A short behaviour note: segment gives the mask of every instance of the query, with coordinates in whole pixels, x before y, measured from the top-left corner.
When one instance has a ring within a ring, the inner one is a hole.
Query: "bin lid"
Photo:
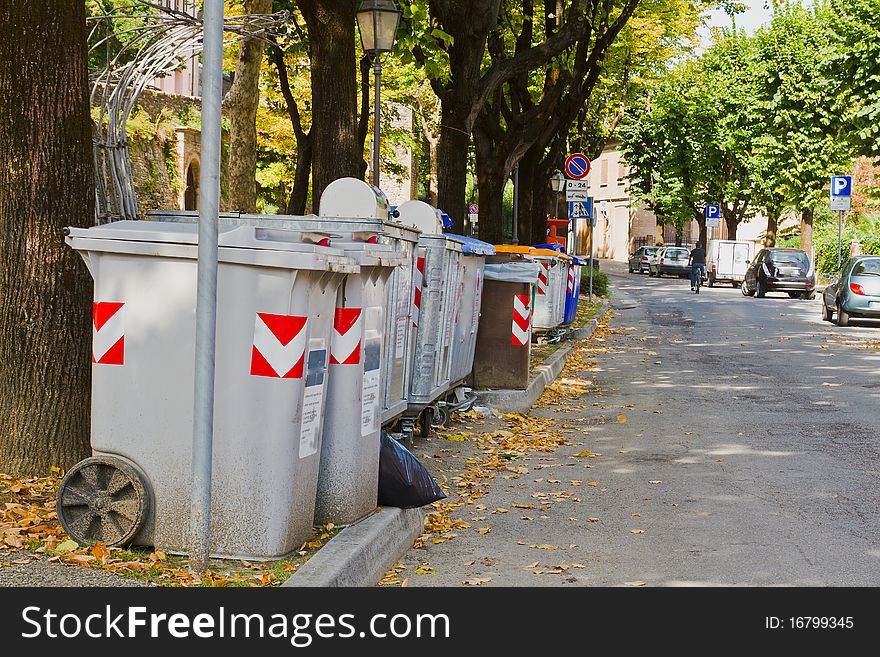
[[[460,235],[447,233],[446,235],[462,243],[462,252],[467,254],[489,256],[497,254],[494,246],[486,242],[481,241],[477,239]]]
[[[385,194],[380,189],[369,184],[362,180],[349,177],[344,177],[331,182],[324,190],[321,196],[319,207],[320,216],[331,217],[368,218],[388,221],[390,213],[390,204]]]
[[[414,226],[407,226],[387,220],[365,217],[322,217],[314,215],[306,215],[244,214],[236,212],[226,212],[219,215],[220,224],[226,223],[236,225],[251,225],[295,230],[324,231],[338,236],[331,241],[336,245],[340,238],[346,241],[352,239],[352,233],[360,233],[372,231],[380,235],[417,243],[419,232]],[[198,221],[198,214],[191,211],[148,211],[148,217],[152,220],[175,223],[193,223]],[[354,241],[360,241],[359,237]]]
[[[325,234],[243,225],[228,224],[221,222],[218,226],[218,247],[272,250],[305,253],[325,252],[335,254],[340,254],[339,250],[330,247],[329,236]],[[88,228],[69,227],[66,233],[72,238],[84,238],[95,240],[194,245],[198,245],[198,223],[174,223],[155,221],[126,220]],[[328,244],[321,244],[325,239]]]
[[[513,253],[527,255],[535,257],[555,257],[571,261],[571,257],[563,253],[548,249],[544,249],[528,246],[504,245],[495,245],[496,253]]]
[[[588,260],[584,258],[582,258],[575,256],[571,256],[573,263],[573,264],[582,266],[588,264]]]
[[[486,264],[484,268],[484,278],[490,280],[495,280],[507,282],[534,284],[538,279],[540,267],[537,263],[530,261],[514,261],[510,262]]]
[[[417,200],[411,200],[403,203],[398,206],[395,211],[395,220],[405,225],[411,225],[417,228],[424,234],[441,234],[443,229],[443,223],[440,211],[425,202]]]
[[[533,248],[550,250],[565,253],[566,251],[565,247],[561,244],[557,243],[545,243],[543,244],[539,244],[533,245],[535,247]]]

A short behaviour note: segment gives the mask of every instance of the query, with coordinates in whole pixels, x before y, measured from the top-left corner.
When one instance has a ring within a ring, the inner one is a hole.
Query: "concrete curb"
[[[571,344],[559,349],[550,356],[545,363],[535,368],[526,390],[513,390],[507,389],[483,391],[477,391],[481,404],[491,408],[502,410],[509,413],[523,413],[527,412],[543,392],[547,385],[553,382],[563,369],[568,356],[578,342],[589,338],[598,326],[600,320],[609,309],[609,302],[603,299],[601,308],[595,318],[579,329],[574,332]]]
[[[384,506],[380,512],[375,512],[361,521],[342,530],[325,545],[295,573],[283,583],[282,587],[355,587],[374,586],[388,570],[413,544],[424,528],[424,517],[422,509],[402,509]]]

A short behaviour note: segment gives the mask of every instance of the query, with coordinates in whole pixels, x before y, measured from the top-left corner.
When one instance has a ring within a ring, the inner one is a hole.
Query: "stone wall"
[[[200,99],[145,90],[140,97],[129,123],[129,149],[132,171],[140,215],[155,209],[185,209],[187,170],[192,165],[197,173],[200,159],[200,132],[197,127],[201,106]],[[143,115],[138,116],[139,110],[149,117],[151,125],[147,125]],[[134,131],[130,125],[135,121],[140,128]],[[198,198],[197,188],[190,193]],[[197,187],[198,177],[196,172],[195,181]]]

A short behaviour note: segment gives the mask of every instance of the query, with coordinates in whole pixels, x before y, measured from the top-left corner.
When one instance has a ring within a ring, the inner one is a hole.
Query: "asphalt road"
[[[603,262],[602,268],[611,272],[614,304],[611,330],[590,371],[563,374],[592,380],[594,388],[578,400],[534,409],[534,415],[558,418],[559,425],[574,428],[577,438],[547,459],[529,459],[529,474],[516,479],[494,478],[483,500],[486,512],[468,505],[453,512],[456,518],[486,517],[451,540],[408,551],[401,562],[408,585],[462,585],[466,579],[484,586],[593,586],[644,583],[648,586],[705,585],[880,585],[880,348],[864,348],[865,340],[880,340],[880,324],[870,322],[844,329],[820,321],[820,301],[793,300],[774,293],[763,299],[747,298],[731,287],[706,288],[694,296],[687,281],[626,274],[626,267]],[[417,444],[416,452],[439,477],[452,475],[479,452],[467,444],[434,439]],[[576,497],[563,497],[546,512],[489,514],[492,509],[531,499],[541,492],[575,492]],[[585,447],[598,455],[587,460],[573,457]],[[571,480],[596,481],[597,485],[572,488]],[[535,544],[556,544],[558,551],[529,548]],[[420,564],[433,569],[433,573],[414,574]],[[488,535],[474,529],[491,525]]]

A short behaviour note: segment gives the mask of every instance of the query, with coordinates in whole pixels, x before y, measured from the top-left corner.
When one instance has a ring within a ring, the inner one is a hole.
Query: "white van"
[[[747,262],[751,260],[754,252],[754,244],[747,241],[723,240],[709,240],[707,251],[707,268],[708,284],[711,288],[716,282],[723,281],[730,282],[734,287],[738,287],[744,279],[747,266]]]

